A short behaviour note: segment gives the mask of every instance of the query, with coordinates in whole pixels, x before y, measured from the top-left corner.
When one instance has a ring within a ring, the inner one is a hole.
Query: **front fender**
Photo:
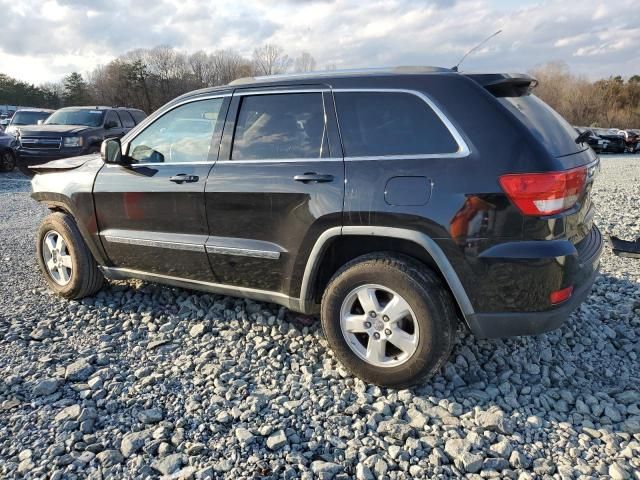
[[[96,175],[103,164],[98,158],[87,162],[78,168],[61,171],[52,171],[36,174],[32,180],[32,198],[37,201],[46,205],[51,209],[64,211],[74,217],[79,230],[85,242],[99,265],[108,265],[108,258],[99,239],[97,221],[93,197],[93,186]]]

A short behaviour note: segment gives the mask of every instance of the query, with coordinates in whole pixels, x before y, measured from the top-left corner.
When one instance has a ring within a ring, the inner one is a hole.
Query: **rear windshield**
[[[51,125],[73,125],[97,127],[102,125],[105,110],[75,109],[62,109],[53,113],[44,124]]]
[[[11,125],[35,125],[40,120],[44,120],[51,114],[47,112],[18,111],[12,118]]]
[[[574,142],[579,133],[560,115],[547,104],[534,95],[526,95],[515,97],[499,97],[498,101],[507,108],[528,127],[537,139],[542,142],[550,153],[557,157],[567,155],[581,151],[588,148]]]

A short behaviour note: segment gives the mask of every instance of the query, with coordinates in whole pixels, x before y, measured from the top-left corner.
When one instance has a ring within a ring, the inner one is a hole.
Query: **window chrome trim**
[[[104,239],[109,242],[130,245],[143,246],[178,250],[200,252],[204,253],[205,249],[204,245],[189,243],[175,242],[155,240],[139,238],[124,237],[111,235],[103,235]]]
[[[292,163],[315,162],[321,162],[325,161],[336,162],[342,162],[344,158],[340,157],[328,157],[326,158],[303,158],[281,159],[262,159],[240,160],[218,160],[216,164],[224,163],[225,164],[241,164],[245,163],[249,164],[258,163]]]
[[[281,94],[306,93],[320,93],[331,92],[331,89],[329,87],[325,88],[314,88],[292,89],[289,87],[284,88],[280,87],[276,87],[272,90],[256,90],[252,91],[243,89],[234,91],[233,96],[243,96],[258,95]]]
[[[416,96],[426,103],[443,123],[458,145],[458,150],[455,152],[406,155],[407,154],[395,155],[367,156],[345,156],[343,160],[348,161],[383,160],[402,159],[420,159],[443,158],[463,158],[469,156],[471,152],[467,144],[457,129],[445,114],[427,94],[416,90],[407,89],[385,88],[340,88],[331,90],[335,93],[402,93]],[[340,119],[338,115],[338,124],[340,123]]]

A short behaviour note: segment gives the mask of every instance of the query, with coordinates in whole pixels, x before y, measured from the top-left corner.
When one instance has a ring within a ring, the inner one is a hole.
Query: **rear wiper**
[[[588,131],[586,131],[579,134],[577,138],[576,136],[575,142],[576,144],[580,144],[584,143],[588,140],[590,136],[590,132]]]

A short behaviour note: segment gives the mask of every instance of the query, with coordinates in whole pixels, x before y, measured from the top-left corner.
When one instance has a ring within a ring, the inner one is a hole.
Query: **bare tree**
[[[301,55],[296,58],[294,62],[294,72],[299,73],[305,73],[310,72],[315,70],[316,66],[316,62],[314,58],[310,53],[306,52],[302,52]]]
[[[272,75],[286,72],[291,64],[291,59],[284,52],[283,48],[277,45],[271,44],[266,44],[263,46],[255,49],[253,53],[253,64],[256,74],[261,75]]]

